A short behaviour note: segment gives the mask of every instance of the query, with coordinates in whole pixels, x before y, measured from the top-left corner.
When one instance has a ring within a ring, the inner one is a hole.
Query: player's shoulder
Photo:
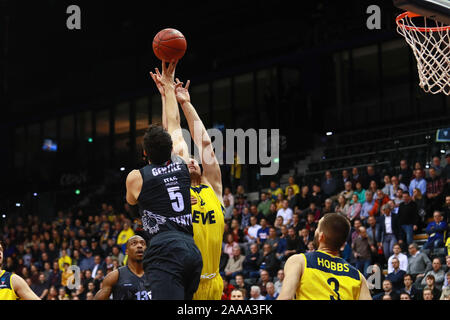
[[[12,289],[15,290],[24,286],[24,285],[28,285],[24,279],[20,276],[12,272],[8,272],[8,274],[6,273],[4,274],[8,276],[10,280],[10,284]]]
[[[142,176],[139,170],[137,169],[133,169],[135,170],[130,171],[127,176],[127,180],[128,182],[132,182],[140,180],[142,180]]]
[[[105,277],[103,281],[104,283],[108,283],[113,285],[118,281],[120,276],[120,271],[118,270],[125,267],[121,267],[119,268],[114,270],[108,273]]]
[[[289,261],[290,264],[295,264],[304,265],[306,261],[306,257],[304,253],[298,253],[300,254],[295,254],[289,257],[287,262],[286,263]]]
[[[202,177],[202,181],[201,185],[203,185],[205,189],[207,189],[211,195],[213,197],[217,199],[217,200],[223,208],[224,211],[224,209],[223,200],[221,184],[219,185],[221,186],[216,186],[214,187],[207,179],[203,179]]]
[[[208,182],[202,179],[202,183],[201,181],[200,185],[195,186],[191,186],[191,190],[192,190],[197,193],[201,193],[203,191],[208,190],[212,190],[212,188]]]

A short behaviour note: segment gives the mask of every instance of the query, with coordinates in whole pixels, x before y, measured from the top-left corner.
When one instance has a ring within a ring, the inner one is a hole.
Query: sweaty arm
[[[102,287],[97,293],[94,298],[94,300],[109,300],[109,298],[112,292],[113,287],[115,286],[119,278],[119,272],[118,270],[114,270],[107,275],[102,282]]]
[[[204,125],[190,101],[190,97],[188,90],[190,82],[189,80],[183,89],[183,83],[176,79],[176,87],[175,91],[177,100],[180,104],[187,121],[192,138],[199,151],[203,168],[202,180],[204,178],[208,184],[209,182],[222,204],[222,180],[220,167],[214,151],[211,139]]]
[[[281,291],[277,300],[292,300],[294,297],[298,287],[301,277],[303,273],[305,261],[304,260],[304,256],[300,254],[297,254],[290,257],[286,262],[284,269],[285,277],[282,286]]]
[[[22,300],[41,300],[31,289],[28,285],[24,279],[17,275],[13,274],[11,278],[11,283],[15,293]]]

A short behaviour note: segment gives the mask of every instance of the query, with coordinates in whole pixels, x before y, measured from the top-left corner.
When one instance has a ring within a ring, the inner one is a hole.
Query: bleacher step
[[[428,239],[428,235],[426,234],[416,234],[415,236],[414,234],[414,238],[415,242],[417,240],[426,240]]]

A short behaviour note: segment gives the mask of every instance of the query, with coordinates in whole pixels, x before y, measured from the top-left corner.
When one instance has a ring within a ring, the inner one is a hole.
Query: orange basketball
[[[171,28],[166,28],[157,33],[153,40],[153,50],[157,58],[165,61],[178,60],[182,58],[186,52],[187,44],[186,40],[183,34],[179,31],[175,29]]]

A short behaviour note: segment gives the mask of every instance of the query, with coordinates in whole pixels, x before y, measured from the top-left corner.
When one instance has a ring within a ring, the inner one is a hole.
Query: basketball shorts
[[[176,231],[166,231],[152,238],[148,247],[144,255],[143,264],[145,275],[145,287],[151,300],[192,300],[194,294],[198,288],[203,265],[201,254],[194,241],[192,236]]]

